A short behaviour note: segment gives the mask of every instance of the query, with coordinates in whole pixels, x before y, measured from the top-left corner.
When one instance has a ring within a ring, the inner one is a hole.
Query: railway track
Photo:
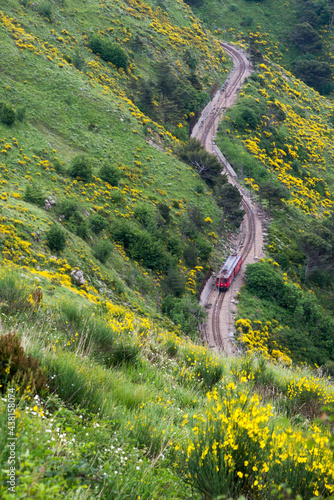
[[[224,291],[217,290],[216,297],[212,312],[211,325],[214,344],[218,351],[227,353],[226,350],[223,336],[221,332],[220,321],[220,313],[226,296]],[[242,262],[244,262],[252,250],[255,243],[255,218],[252,207],[250,205],[247,201],[243,199],[242,204],[247,216],[247,234],[242,246],[242,253],[241,251]]]
[[[213,136],[216,132],[216,125],[218,126],[217,120],[220,114],[227,106],[227,101],[235,96],[242,84],[248,63],[242,55],[234,48],[222,42],[221,44],[225,51],[229,54],[233,61],[234,67],[228,82],[223,88],[214,108],[209,111],[207,116],[204,117],[204,124],[201,135],[201,143],[205,149],[211,152],[212,148]],[[214,345],[218,351],[227,353],[223,336],[221,331],[220,320],[221,311],[224,303],[225,293],[218,290],[216,296],[212,311],[211,324],[212,338]],[[251,205],[243,198],[242,204],[247,216],[247,234],[242,246],[242,261],[244,262],[246,258],[250,253],[255,243],[255,217]],[[208,332],[206,331],[207,342],[209,341]],[[228,310],[228,316],[230,315]]]
[[[242,254],[242,262],[244,262],[247,256],[248,256],[252,249],[254,244],[255,244],[255,218],[252,207],[251,207],[249,203],[243,199],[242,202],[243,207],[245,210],[247,217],[247,222],[248,226],[247,237],[245,242],[243,246]]]
[[[224,292],[217,290],[217,297],[213,308],[212,315],[212,329],[213,339],[216,347],[220,351],[225,351],[224,346],[223,338],[221,334],[220,321],[220,313],[224,299]]]
[[[210,144],[207,143],[212,131],[215,127],[215,123],[219,115],[223,109],[226,109],[226,102],[239,88],[242,82],[243,77],[246,70],[246,63],[244,59],[236,49],[224,43],[220,43],[224,49],[231,57],[234,63],[234,67],[229,78],[228,83],[222,90],[222,99],[219,99],[216,108],[208,116],[204,123],[204,126],[201,138],[201,143],[203,147],[210,150]]]

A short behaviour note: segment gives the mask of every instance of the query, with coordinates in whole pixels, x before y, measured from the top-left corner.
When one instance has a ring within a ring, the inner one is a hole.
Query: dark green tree
[[[299,244],[300,248],[306,256],[307,262],[305,272],[305,279],[307,279],[314,270],[326,267],[331,259],[333,252],[333,245],[334,241],[332,233],[328,230],[321,230],[319,234],[307,232],[302,235],[299,240]]]
[[[147,267],[154,270],[164,270],[165,258],[165,252],[161,246],[161,242],[152,237],[146,230],[138,232],[135,239],[130,242],[129,251],[130,257],[136,260],[143,260],[143,264]]]
[[[195,71],[198,63],[197,59],[193,52],[188,48],[188,50],[187,48],[184,55],[184,59],[188,66],[192,71]]]
[[[106,228],[108,224],[105,218],[99,214],[93,214],[89,219],[89,224],[91,228],[95,234],[99,234],[102,230]]]
[[[123,221],[116,220],[111,227],[110,230],[111,237],[116,241],[124,246],[125,249],[128,249],[131,243],[136,240],[138,230],[135,225],[130,221],[123,220]]]
[[[196,249],[193,243],[188,243],[184,248],[183,254],[186,265],[190,268],[194,268],[197,264],[198,254]]]
[[[46,196],[43,191],[42,187],[38,184],[34,183],[27,185],[23,196],[23,200],[29,203],[35,204],[41,207],[43,207],[45,203],[45,200]]]
[[[89,48],[95,53],[101,56],[104,61],[110,62],[118,68],[123,68],[125,71],[127,68],[129,63],[127,54],[124,49],[117,44],[113,42],[107,38],[104,38],[98,35],[93,35],[89,41]]]
[[[90,159],[84,155],[78,155],[72,159],[71,166],[69,170],[69,174],[73,177],[81,180],[86,183],[90,181],[92,177],[92,165]]]
[[[174,234],[169,237],[167,243],[167,250],[173,255],[174,255],[179,258],[182,255],[183,245],[182,241],[180,237]]]
[[[289,194],[288,190],[279,184],[275,184],[271,181],[267,181],[260,184],[259,188],[259,192],[260,196],[268,201],[268,213],[270,218],[271,208],[274,206],[278,208],[282,207],[283,203],[282,198],[289,198]]]
[[[181,297],[185,290],[185,286],[186,280],[184,276],[180,271],[179,268],[170,268],[168,272],[166,277],[163,282],[163,286],[166,290],[166,293],[170,293],[177,297]]]
[[[191,138],[188,143],[182,144],[176,151],[177,156],[183,161],[192,166],[207,183],[211,186],[215,183],[218,177],[224,182],[228,182],[225,175],[221,176],[222,166],[219,162],[216,156],[205,151],[198,140]]]
[[[151,80],[143,80],[139,85],[139,106],[140,108],[145,114],[149,114],[153,109],[153,104],[154,90],[155,88]]]
[[[243,129],[249,128],[253,130],[255,129],[260,122],[260,118],[259,117],[253,109],[249,108],[244,108],[239,110],[239,112],[235,118],[235,123],[238,129],[245,130]]]
[[[157,207],[159,212],[161,216],[164,220],[166,224],[170,224],[169,223],[171,219],[170,214],[170,210],[169,206],[164,203],[158,203]]]
[[[303,7],[301,13],[300,20],[302,23],[306,23],[310,24],[313,28],[317,27],[319,23],[319,18],[315,11],[311,9],[307,9],[303,4]]]
[[[117,187],[120,180],[122,176],[120,169],[113,165],[108,162],[105,162],[100,169],[99,173],[99,177],[106,182],[107,182],[112,186]]]
[[[297,62],[294,67],[294,71],[296,75],[308,85],[311,86],[317,90],[320,91],[325,84],[330,82],[332,78],[332,70],[330,64],[326,62],[311,59],[313,60],[302,60]]]
[[[157,64],[157,88],[162,99],[171,98],[176,87],[177,87],[178,81],[175,75],[172,70],[170,63],[166,59]]]
[[[112,247],[111,243],[107,240],[103,240],[99,241],[93,249],[93,253],[94,257],[104,264],[106,263],[112,251]]]
[[[245,213],[244,210],[240,209],[240,205],[242,200],[242,197],[238,189],[230,183],[227,183],[222,185],[215,189],[215,196],[217,203],[223,210],[223,214],[222,219],[219,230],[220,232],[223,228],[226,219],[230,223],[236,226],[239,226],[242,220]]]
[[[53,224],[49,230],[46,234],[46,241],[47,245],[51,251],[60,252],[64,250],[66,245],[66,237],[64,232],[57,224]]]
[[[307,52],[312,52],[317,51],[322,49],[322,43],[320,39],[319,35],[309,23],[305,22],[300,24],[295,25],[293,31],[290,36],[292,41],[304,51]]]
[[[171,318],[175,325],[180,325],[183,332],[195,339],[198,334],[198,327],[204,320],[206,316],[204,308],[198,304],[194,297],[187,295],[181,298],[175,297],[169,295],[162,300],[162,312]]]
[[[16,118],[16,112],[12,105],[7,103],[1,102],[0,103],[0,121],[4,124],[8,126],[12,126],[15,122]]]

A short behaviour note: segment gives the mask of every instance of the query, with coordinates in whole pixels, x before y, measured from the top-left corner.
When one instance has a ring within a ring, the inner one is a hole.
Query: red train
[[[241,255],[235,255],[230,255],[226,261],[216,277],[216,287],[220,290],[227,290],[230,286],[234,278],[237,274],[241,266],[242,262]]]

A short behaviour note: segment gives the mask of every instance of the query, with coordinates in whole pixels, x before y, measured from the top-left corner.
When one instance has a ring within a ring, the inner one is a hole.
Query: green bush
[[[185,291],[185,287],[186,279],[182,273],[180,272],[179,268],[170,268],[168,273],[163,283],[164,287],[167,289],[167,293],[171,293],[177,297],[181,297]]]
[[[198,255],[202,262],[207,262],[211,254],[212,249],[212,245],[203,238],[200,237],[196,238],[195,243],[197,249]]]
[[[57,213],[63,217],[67,224],[68,229],[75,234],[82,238],[87,239],[88,237],[88,229],[86,221],[84,217],[80,212],[79,205],[75,202],[71,200],[65,200],[57,205]]]
[[[45,202],[46,197],[42,190],[41,186],[35,183],[32,183],[27,185],[23,196],[23,200],[29,203],[35,204],[41,207],[43,207]]]
[[[134,215],[137,220],[145,227],[149,227],[152,226],[154,218],[154,212],[151,206],[146,203],[139,203],[135,206],[134,211]]]
[[[128,66],[128,57],[125,51],[116,43],[112,42],[108,39],[103,38],[97,35],[93,35],[89,42],[89,48],[95,53],[101,55],[102,59],[113,64],[118,68],[122,68],[126,70]]]
[[[38,11],[39,15],[43,16],[51,22],[52,20],[52,8],[51,4],[47,1],[43,1],[39,4],[38,9]]]
[[[92,167],[90,159],[84,155],[78,155],[72,159],[72,163],[68,173],[73,177],[79,179],[86,183],[90,181],[92,177]]]
[[[66,236],[63,230],[56,224],[54,224],[49,230],[46,235],[46,241],[48,248],[49,246],[50,251],[59,252],[63,251],[66,245]]]
[[[175,325],[179,325],[184,333],[195,339],[197,338],[199,325],[203,322],[206,315],[204,308],[198,304],[194,297],[187,295],[181,298],[175,297],[168,295],[162,300],[162,312],[168,316],[173,321]]]
[[[201,381],[203,386],[207,388],[212,388],[213,385],[220,381],[223,375],[223,365],[221,361],[217,358],[213,357],[208,351],[203,351],[201,352],[195,351],[191,348],[186,348],[183,352],[183,358],[185,362],[188,367],[193,367],[196,377]]]
[[[62,175],[66,174],[66,169],[64,167],[65,162],[62,162],[58,160],[60,159],[55,159],[53,162],[53,166],[55,170],[58,174]]]
[[[89,219],[89,224],[91,228],[95,234],[99,234],[102,230],[106,228],[108,223],[107,222],[105,218],[99,214],[93,214]]]
[[[101,168],[99,172],[99,177],[103,180],[108,183],[112,186],[117,187],[122,175],[119,169],[118,168],[107,163],[105,163]]]
[[[115,221],[115,222],[110,229],[111,236],[114,240],[123,245],[125,249],[128,249],[132,241],[136,240],[137,230],[136,226],[132,222],[125,220],[121,221]]]
[[[183,243],[180,237],[176,235],[172,235],[168,238],[167,245],[167,249],[171,254],[176,256],[179,258],[181,257],[183,249]]]
[[[58,204],[57,211],[60,215],[62,215],[65,220],[68,221],[74,217],[75,219],[79,213],[79,207],[77,203],[71,200],[66,200]]]
[[[246,267],[246,286],[249,291],[260,298],[273,301],[278,300],[284,295],[284,281],[282,275],[273,268],[273,266],[266,262],[261,263],[251,264]]]
[[[143,260],[143,263],[145,266],[154,270],[161,270],[164,268],[166,260],[166,255],[164,251],[161,247],[161,242],[152,237],[146,230],[138,232],[135,240],[131,241],[129,249],[129,253],[130,257],[136,260]]]
[[[94,257],[98,259],[101,263],[105,264],[107,261],[112,251],[112,247],[109,241],[107,240],[102,240],[94,247],[93,252]]]
[[[76,235],[85,240],[87,240],[89,236],[88,227],[86,221],[83,221],[79,223],[76,229]]]
[[[4,124],[8,126],[12,126],[15,122],[17,115],[15,110],[11,104],[9,104],[1,102],[0,105],[0,121]]]
[[[260,120],[253,109],[249,108],[245,108],[241,110],[240,110],[239,114],[236,117],[236,124],[239,129],[241,129],[250,128],[254,130],[260,122]]]
[[[198,255],[197,257],[197,252],[193,244],[187,244],[184,249],[183,253],[185,262],[188,267],[192,268],[196,267]]]
[[[170,210],[169,206],[163,203],[158,203],[157,207],[159,211],[159,212],[166,223],[167,225],[170,221]]]
[[[204,186],[200,184],[198,184],[197,186],[196,184],[195,191],[195,192],[199,194],[203,194],[204,192]]]

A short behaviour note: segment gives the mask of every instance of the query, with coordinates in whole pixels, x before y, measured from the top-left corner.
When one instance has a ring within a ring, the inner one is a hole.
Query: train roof
[[[217,276],[219,277],[230,276],[231,273],[239,260],[240,258],[241,260],[241,255],[232,255],[228,257],[228,258],[221,269]]]

